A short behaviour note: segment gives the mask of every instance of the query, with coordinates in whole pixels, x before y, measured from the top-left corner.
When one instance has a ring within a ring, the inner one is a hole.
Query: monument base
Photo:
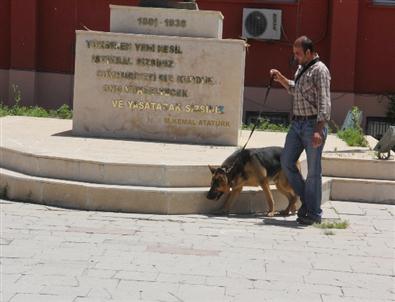
[[[238,147],[220,147],[125,140],[74,137],[71,132],[72,124],[71,120],[24,117],[2,117],[0,121],[2,125],[0,145],[1,154],[0,187],[2,198],[78,209],[161,214],[206,214],[214,212],[222,206],[223,200],[213,201],[205,199],[211,179],[211,174],[207,165],[219,166]],[[245,213],[267,212],[267,205],[261,188],[246,188],[235,206],[234,213]],[[286,133],[262,132],[257,131],[254,135],[248,147],[260,147],[271,145],[283,146]],[[286,209],[287,199],[272,186],[276,210]],[[330,182],[325,180],[324,189],[325,200],[329,199]],[[242,131],[242,144],[247,138],[250,131]]]

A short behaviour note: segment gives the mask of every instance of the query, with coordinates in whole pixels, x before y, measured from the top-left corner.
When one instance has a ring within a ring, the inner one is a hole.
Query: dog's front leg
[[[268,179],[266,178],[262,181],[261,186],[265,195],[268,206],[268,211],[267,216],[271,217],[275,215],[274,206],[274,202],[272,194],[270,189],[270,185]]]
[[[225,214],[229,214],[231,209],[232,209],[235,202],[240,194],[242,190],[242,187],[234,189],[232,189],[230,193],[228,195],[223,207],[223,211]]]

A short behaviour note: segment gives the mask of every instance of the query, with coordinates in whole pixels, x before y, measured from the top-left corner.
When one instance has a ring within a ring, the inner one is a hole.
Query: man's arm
[[[330,98],[330,75],[328,70],[323,70],[314,77],[314,81],[317,88],[317,122],[326,122],[330,120],[331,103]]]
[[[317,121],[313,137],[313,146],[317,147],[320,146],[323,140],[322,135],[322,131],[326,124],[330,119],[331,104],[330,101],[330,78],[329,71],[325,70],[318,73],[314,79],[315,84],[317,88]]]

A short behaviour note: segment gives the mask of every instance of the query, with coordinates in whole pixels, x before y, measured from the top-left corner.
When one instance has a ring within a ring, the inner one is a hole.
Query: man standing
[[[295,75],[295,80],[289,80],[276,69],[270,71],[275,81],[279,82],[293,97],[293,115],[290,129],[287,135],[281,161],[282,168],[285,172],[292,187],[300,197],[302,205],[298,212],[297,222],[304,225],[310,225],[316,223],[321,223],[322,174],[321,163],[322,153],[327,134],[327,123],[330,119],[331,106],[330,95],[330,73],[324,63],[320,62],[312,41],[306,35],[295,40],[293,47],[294,57],[300,65]],[[308,170],[307,177],[305,181],[297,168],[296,162],[304,150],[306,151]]]

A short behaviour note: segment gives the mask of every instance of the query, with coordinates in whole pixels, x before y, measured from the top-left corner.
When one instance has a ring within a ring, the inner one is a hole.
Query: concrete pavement
[[[202,215],[171,216],[79,211],[1,200],[1,301],[79,301],[298,301],[395,301],[394,276],[394,255],[395,235],[394,224],[395,206],[329,201],[324,206],[325,217],[329,219],[347,219],[351,225],[345,230],[333,230],[333,236],[325,230],[314,227],[300,227],[294,222],[295,217],[283,218],[279,217],[269,218],[249,216],[223,217],[210,217]]]

